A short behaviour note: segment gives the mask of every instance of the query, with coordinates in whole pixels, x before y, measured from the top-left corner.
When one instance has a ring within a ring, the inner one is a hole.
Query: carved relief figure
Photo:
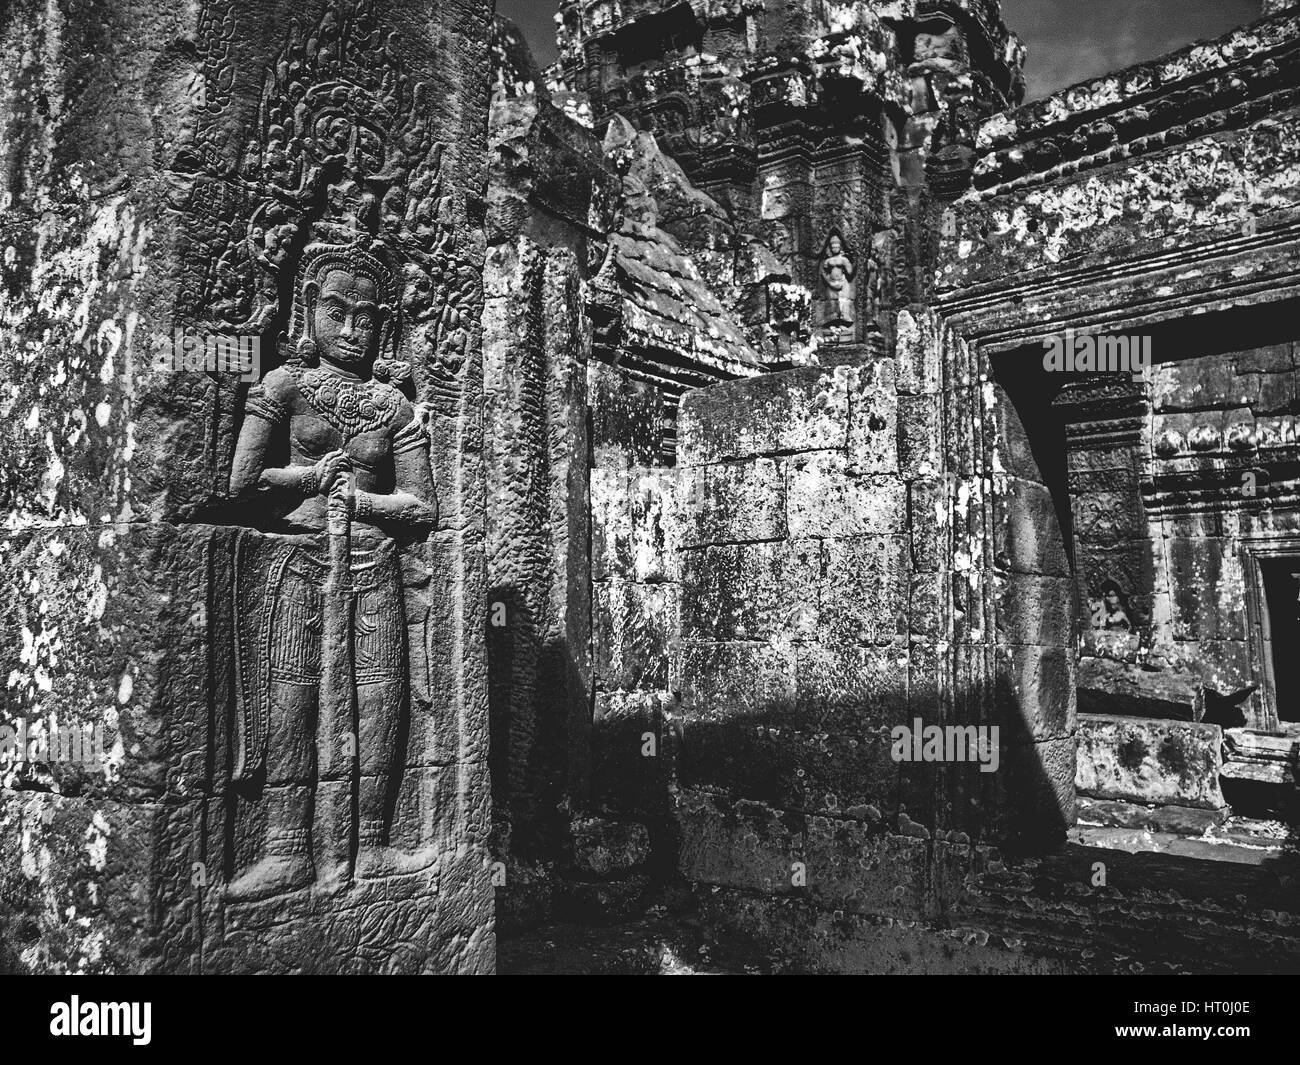
[[[967,51],[963,33],[956,24],[945,18],[932,20],[921,26],[914,40],[913,64],[925,64],[940,68],[953,68],[964,67],[967,63]]]
[[[914,40],[912,61],[907,68],[908,115],[900,136],[899,178],[909,188],[924,184],[926,157],[930,149],[952,143],[956,135],[953,110],[959,103],[960,91],[955,98],[951,91],[963,85],[962,78],[969,66],[967,47],[961,28],[946,18],[937,18],[921,26]],[[939,143],[935,144],[936,131],[940,131]]]
[[[269,534],[241,547],[237,561],[238,687],[235,779],[257,788],[266,823],[260,855],[226,890],[232,900],[261,899],[316,882],[341,887],[351,879],[419,869],[432,863],[427,855],[403,853],[388,845],[388,820],[409,727],[410,697],[398,537],[425,532],[436,519],[426,431],[399,385],[409,378],[409,367],[394,359],[400,293],[381,246],[314,244],[305,249],[299,271],[291,329],[295,358],[269,373],[250,393],[232,470],[231,493],[262,506]],[[343,810],[342,843],[314,841],[313,824],[321,789],[333,783],[332,808]]]
[[[1101,630],[1116,632],[1128,632],[1132,630],[1132,624],[1127,613],[1122,590],[1118,584],[1113,581],[1106,581],[1102,586],[1102,595],[1100,600],[1094,600],[1092,606],[1092,628]]]
[[[845,250],[842,238],[838,232],[832,232],[828,238],[823,253],[820,268],[820,276],[825,289],[823,305],[823,325],[851,327],[856,321],[856,289],[854,283],[857,273],[856,265]]]

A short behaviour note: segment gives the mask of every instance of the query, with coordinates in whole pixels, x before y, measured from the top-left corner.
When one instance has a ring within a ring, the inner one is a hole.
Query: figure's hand
[[[335,450],[324,456],[315,466],[315,475],[317,479],[319,493],[328,496],[337,480],[347,477],[352,471],[352,465],[350,457],[343,450]]]

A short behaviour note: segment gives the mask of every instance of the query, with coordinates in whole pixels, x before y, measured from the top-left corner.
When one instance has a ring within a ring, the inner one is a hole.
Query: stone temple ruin
[[[1024,49],[991,0],[568,0],[558,5],[559,63],[544,71],[488,0],[212,0],[125,5],[105,0],[12,0],[0,9],[0,461],[5,528],[0,540],[0,972],[1276,972],[1300,967],[1300,768],[1300,6],[1271,0],[1249,26],[1024,105]]]

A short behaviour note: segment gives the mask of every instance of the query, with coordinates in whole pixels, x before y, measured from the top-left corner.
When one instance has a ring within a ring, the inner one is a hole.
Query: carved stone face
[[[1113,589],[1109,589],[1104,592],[1103,601],[1108,612],[1114,613],[1121,608],[1121,601],[1118,593]]]
[[[843,246],[840,237],[836,235],[832,235],[828,242],[828,256],[833,257],[841,255],[843,250]]]
[[[383,313],[374,281],[367,277],[355,275],[341,268],[329,269],[321,283],[311,310],[313,334],[322,360],[352,371],[362,370],[373,362],[377,354],[383,321]]]

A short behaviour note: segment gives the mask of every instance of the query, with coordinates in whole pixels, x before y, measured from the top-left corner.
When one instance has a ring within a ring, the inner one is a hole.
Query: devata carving
[[[456,233],[445,223],[463,208],[441,179],[445,145],[433,139],[426,85],[407,74],[391,32],[381,30],[374,0],[328,8],[314,26],[293,22],[287,43],[269,67],[253,133],[229,161],[208,145],[206,175],[194,177],[201,165],[188,148],[173,165],[180,200],[196,218],[194,231],[204,234],[205,247],[192,268],[203,276],[187,283],[192,313],[237,333],[265,333],[280,316],[284,275],[292,269],[297,249],[314,239],[351,240],[350,230],[383,236],[394,251],[403,283],[404,347],[425,375],[418,380],[421,401],[438,392],[456,392],[470,334],[460,310],[478,299],[477,274],[456,254]],[[208,79],[217,87],[230,81],[214,68]]]
[[[1118,584],[1108,579],[1101,587],[1101,599],[1092,601],[1092,628],[1096,630],[1130,632],[1133,627],[1126,608],[1126,597]]]
[[[820,275],[825,289],[822,320],[824,326],[850,328],[856,323],[856,288],[854,282],[857,275],[857,268],[852,258],[847,254],[841,235],[832,231],[825,245],[820,266]]]
[[[409,732],[410,698],[401,576],[395,537],[428,529],[436,518],[426,430],[399,385],[409,380],[409,367],[395,359],[400,292],[381,246],[312,245],[303,254],[293,313],[294,360],[270,373],[250,394],[232,473],[232,493],[266,501],[274,535],[241,543],[238,562],[239,678],[235,780],[258,787],[266,813],[262,855],[227,888],[235,901],[264,898],[319,882],[340,887],[352,879],[420,869],[433,863],[432,853],[406,854],[387,847],[387,818],[400,774],[402,740]],[[356,811],[354,824],[328,825],[318,845],[312,841],[315,781],[343,783],[352,800],[334,806]]]

